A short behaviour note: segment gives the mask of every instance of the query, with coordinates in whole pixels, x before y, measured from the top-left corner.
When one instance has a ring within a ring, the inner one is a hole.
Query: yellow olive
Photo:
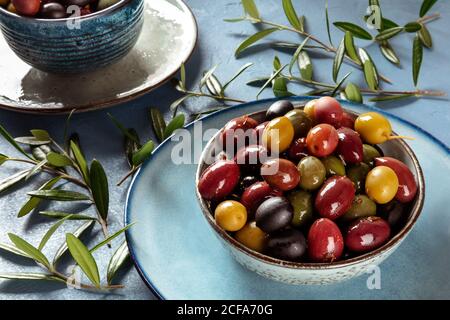
[[[244,205],[237,201],[227,200],[222,202],[216,207],[215,212],[215,219],[217,224],[222,228],[227,231],[237,231],[244,227],[246,223],[247,219],[247,211]]]
[[[276,150],[281,153],[288,149],[293,140],[294,136],[294,128],[290,120],[287,117],[283,116],[274,119],[269,122],[264,130],[262,138],[263,143],[266,148],[272,151]]]
[[[314,123],[315,118],[314,115],[314,109],[315,103],[316,103],[318,99],[314,99],[307,102],[304,108],[304,111]]]
[[[379,144],[384,142],[388,140],[392,133],[391,123],[382,115],[378,113],[374,112],[370,112],[359,115],[355,122],[355,129],[361,136],[364,141],[370,144]]]
[[[395,172],[391,168],[384,166],[377,166],[368,173],[366,178],[365,185],[366,194],[374,201],[379,204],[384,204],[390,202],[394,198],[397,193],[399,185],[399,181],[397,176]]]
[[[260,228],[256,226],[256,222],[254,221],[247,224],[241,229],[235,233],[235,239],[242,244],[247,247],[255,251],[259,252],[263,252],[265,248],[267,236]]]

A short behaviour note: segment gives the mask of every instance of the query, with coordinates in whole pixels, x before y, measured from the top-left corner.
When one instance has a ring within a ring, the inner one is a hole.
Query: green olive
[[[305,137],[308,133],[312,126],[312,121],[307,114],[303,111],[298,109],[296,109],[289,111],[285,116],[289,119],[292,124],[294,128],[295,136],[297,138],[301,137]]]
[[[294,210],[294,215],[292,221],[292,226],[299,227],[307,223],[312,220],[313,214],[313,202],[311,193],[304,191],[297,191],[290,193],[287,197],[292,206]]]
[[[356,195],[352,202],[351,208],[342,216],[343,221],[348,221],[353,220],[359,218],[367,217],[376,215],[376,209],[377,211],[376,203],[369,198],[368,196],[364,195]]]
[[[381,157],[381,155],[379,151],[374,147],[370,145],[366,144],[363,144],[363,162],[371,166],[373,166],[373,160],[378,157]]]
[[[305,190],[310,191],[318,189],[323,183],[325,179],[326,175],[326,171],[325,167],[319,159],[313,156],[307,156],[300,161],[298,165],[298,169],[300,173],[300,187]]]
[[[370,166],[365,163],[359,163],[361,164],[354,165],[350,167],[347,171],[347,177],[354,183],[357,195],[359,193],[360,193],[364,192],[365,188],[365,181],[366,177],[370,170]]]
[[[327,156],[321,160],[326,169],[326,172],[327,176],[339,175],[340,176],[345,176],[346,173],[345,168],[343,161],[339,158],[335,156]]]

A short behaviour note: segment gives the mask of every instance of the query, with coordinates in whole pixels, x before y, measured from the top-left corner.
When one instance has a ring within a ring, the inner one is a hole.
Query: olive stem
[[[99,287],[86,284],[82,283],[80,283],[73,286],[74,287],[78,286],[80,288],[88,290],[102,290],[100,291],[109,290],[114,290],[124,288],[124,286],[122,285],[115,285],[99,286]],[[66,282],[67,285],[71,285],[69,283],[69,277],[55,270],[48,269],[46,268],[52,275]]]
[[[414,137],[404,136],[390,136],[386,138],[388,139],[387,140],[405,139],[408,140],[415,140],[415,138]]]
[[[439,18],[440,18],[440,13],[434,13],[434,14],[422,17],[417,20],[418,23],[427,23],[435,20]]]
[[[125,182],[125,181],[136,173],[140,167],[141,166],[135,166],[137,167],[133,167],[120,181],[115,185],[120,186]]]

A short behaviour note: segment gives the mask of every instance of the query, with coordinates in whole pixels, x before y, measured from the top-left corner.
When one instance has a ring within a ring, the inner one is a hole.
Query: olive
[[[386,166],[377,166],[370,171],[367,175],[365,183],[365,187],[366,193],[372,200],[379,204],[384,204],[390,202],[396,195],[398,191],[399,183],[398,177],[394,171],[390,168]]]
[[[333,97],[326,96],[319,99],[315,102],[314,109],[314,118],[317,123],[325,123],[333,126],[339,129],[342,118],[343,110],[339,102]]]
[[[18,13],[17,12],[16,8],[15,8],[13,3],[11,1],[7,6],[7,11],[14,13]]]
[[[265,249],[267,240],[267,236],[261,229],[256,226],[256,222],[253,221],[246,224],[243,228],[236,232],[234,236],[236,240],[245,246],[255,251],[259,252],[263,252]]]
[[[270,197],[273,192],[272,186],[271,188],[268,183],[264,181],[259,181],[246,188],[243,193],[240,200],[242,204],[246,207],[249,213],[253,213],[263,201]]]
[[[242,147],[246,145],[252,144],[256,144],[257,142],[256,130],[253,129],[259,124],[256,120],[247,116],[243,116],[231,120],[226,124],[221,134],[222,143],[223,149],[228,151],[240,149]]]
[[[199,180],[198,187],[199,192],[202,197],[208,200],[218,200],[222,199],[231,193],[239,182],[240,173],[239,166],[234,161],[226,160],[220,160],[213,164],[204,171]]]
[[[326,175],[326,168],[318,158],[311,156],[307,156],[300,161],[297,167],[300,174],[300,187],[306,190],[310,191],[318,189],[323,183],[325,179]]]
[[[90,0],[62,0],[61,2],[67,6],[74,5],[76,5],[80,7],[83,7],[87,5],[92,1]]]
[[[269,121],[274,119],[275,118],[283,116],[288,112],[294,109],[294,108],[293,104],[289,101],[285,100],[281,100],[272,104],[268,109],[266,113],[266,120]]]
[[[260,228],[265,232],[270,234],[271,233],[277,231],[286,227],[291,223],[293,216],[293,209],[291,205],[287,199],[283,197],[273,197],[264,201],[258,208],[255,215],[256,225]]]
[[[348,249],[355,252],[366,252],[377,248],[384,244],[390,238],[390,227],[387,222],[379,217],[368,217],[366,218],[362,218],[357,220],[350,225],[345,236],[345,244]]]
[[[239,195],[243,195],[241,194],[249,187],[255,183],[260,181],[259,176],[249,175],[241,179],[233,192]]]
[[[394,200],[386,204],[380,205],[378,206],[379,210],[379,216],[386,220],[392,228],[394,227],[398,227],[400,224],[406,217],[404,214],[404,210],[405,208],[404,204],[394,199]]]
[[[306,143],[306,139],[303,137],[295,140],[291,145],[288,151],[288,155],[291,160],[295,161],[299,161],[303,158],[307,156],[308,156],[308,151]]]
[[[309,231],[307,240],[308,244],[308,254],[311,260],[317,262],[332,262],[337,260],[342,256],[344,247],[344,242],[342,234],[337,225],[331,220],[326,218],[322,218],[315,221],[312,225]]]
[[[260,167],[262,162],[267,160],[268,156],[267,149],[261,145],[251,145],[246,147],[243,147],[237,151],[234,161],[240,166],[242,172],[246,172],[252,174],[259,174]]]
[[[303,111],[309,116],[309,117],[313,122],[317,122],[315,120],[315,113],[314,111],[315,105],[318,100],[319,99],[314,99],[309,101],[305,104]]]
[[[358,133],[351,129],[347,128],[341,128],[337,130],[339,141],[337,148],[337,154],[348,164],[353,164],[360,163],[363,159],[363,147],[362,142]]]
[[[392,133],[391,125],[387,119],[379,113],[373,112],[370,112],[359,115],[355,122],[355,129],[360,135],[364,141],[370,144],[379,144],[384,142],[388,140]]]
[[[376,215],[377,207],[375,202],[365,195],[356,195],[352,202],[350,209],[342,216],[343,221],[348,221],[360,218]]]
[[[57,19],[64,18],[67,16],[65,7],[59,3],[54,2],[50,2],[50,3],[43,4],[40,11],[40,17],[50,19]]]
[[[374,147],[370,145],[366,144],[363,144],[363,162],[371,166],[375,165],[374,164],[374,159],[381,156],[380,152]]]
[[[342,126],[340,127],[345,127],[354,130],[354,125],[355,121],[352,116],[345,112],[343,112],[343,113],[340,125]]]
[[[269,123],[264,130],[263,135],[262,141],[264,146],[269,150],[273,152],[277,152],[281,153],[288,149],[293,140],[294,136],[294,128],[289,119],[284,116],[273,119]]]
[[[296,227],[300,227],[311,221],[313,216],[313,206],[312,195],[305,191],[295,191],[290,193],[287,197],[293,208],[294,214],[291,224]]]
[[[353,200],[355,196],[355,189],[351,180],[346,177],[334,176],[325,181],[318,193],[315,200],[315,208],[321,216],[333,220],[337,219],[350,209]]]
[[[326,170],[326,175],[329,176],[337,175],[341,176],[345,176],[346,173],[344,164],[341,159],[335,156],[327,156],[321,160]]]
[[[312,128],[306,137],[306,141],[308,149],[311,155],[319,157],[324,157],[332,154],[335,150],[338,144],[339,139],[338,134],[335,128],[328,124],[319,124]]]
[[[29,16],[33,16],[37,15],[40,9],[41,4],[40,0],[12,0],[11,4],[12,3],[16,11],[19,15]]]
[[[300,231],[293,229],[289,228],[289,229],[282,230],[270,235],[267,242],[267,249],[268,253],[277,258],[290,261],[294,261],[298,260],[303,256],[306,251],[306,241],[304,235]]]
[[[359,163],[361,164],[354,165],[350,167],[347,171],[347,176],[353,183],[355,187],[356,191],[356,193],[360,193],[364,192],[365,188],[365,185],[366,177],[370,170],[370,168],[367,164],[363,163]]]
[[[300,182],[300,175],[295,164],[288,160],[284,159],[277,158],[266,161],[261,167],[261,176],[273,187],[283,191],[293,190]]]
[[[256,132],[259,145],[260,144],[262,144],[262,138],[264,131],[264,130],[269,122],[270,121],[265,121],[267,122],[264,122],[255,127]]]
[[[296,138],[301,137],[306,137],[307,133],[308,133],[312,126],[312,122],[308,115],[303,111],[298,109],[293,109],[295,110],[290,111],[285,115],[291,122],[294,128],[295,136]]]
[[[237,231],[244,227],[246,223],[247,219],[247,213],[246,209],[240,202],[231,200],[227,200],[222,202],[216,207],[215,212],[215,220],[218,225],[225,230],[232,232]]]
[[[375,166],[386,166],[392,169],[395,173],[398,178],[399,185],[397,193],[395,197],[399,202],[405,203],[409,202],[414,199],[418,189],[416,181],[414,176],[410,169],[402,162],[398,160],[391,157],[379,157],[375,159]]]

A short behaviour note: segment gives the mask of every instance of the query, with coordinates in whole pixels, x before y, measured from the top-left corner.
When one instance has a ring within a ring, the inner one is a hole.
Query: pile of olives
[[[116,3],[121,0],[0,0],[0,5],[4,7],[9,11],[24,16],[48,19],[58,19],[65,18],[75,13],[67,9],[69,6],[78,6],[82,16],[98,11],[102,10]]]
[[[378,248],[388,241],[405,220],[407,208],[406,204],[414,199],[417,191],[417,184],[411,171],[404,163],[391,157],[384,156],[377,144],[400,137],[393,136],[390,122],[379,113],[371,112],[359,115],[356,120],[346,113],[335,98],[323,97],[309,102],[302,108],[296,108],[288,101],[277,101],[267,110],[265,122],[260,123],[248,116],[232,119],[220,132],[223,142],[235,141],[244,130],[248,136],[257,136],[257,144],[245,144],[240,148],[235,148],[233,158],[227,148],[216,157],[215,162],[204,170],[199,180],[198,191],[208,204],[218,226],[232,235],[238,242],[255,251],[283,260],[301,262],[332,262],[357,256]],[[259,161],[248,162],[252,155]],[[273,153],[274,145],[277,152]]]

